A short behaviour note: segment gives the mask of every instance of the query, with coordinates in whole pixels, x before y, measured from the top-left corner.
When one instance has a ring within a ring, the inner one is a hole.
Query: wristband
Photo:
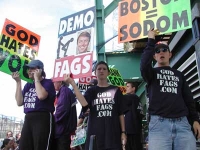
[[[123,133],[126,135],[127,135],[127,132],[125,131],[120,132]]]
[[[38,79],[36,82],[35,80],[35,83],[40,82]]]

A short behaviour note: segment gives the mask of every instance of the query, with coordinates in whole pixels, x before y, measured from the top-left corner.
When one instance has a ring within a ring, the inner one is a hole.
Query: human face
[[[135,87],[131,87],[133,86],[129,83],[127,83],[126,86],[126,94],[134,94],[135,92]]]
[[[12,140],[11,139],[5,147],[8,148],[12,148],[14,145],[14,141]]]
[[[8,139],[10,137],[14,137],[13,136],[12,132],[8,132],[7,135]]]
[[[28,68],[28,75],[30,79],[34,79],[34,72],[39,68],[35,67],[33,68]]]
[[[98,79],[103,80],[101,79],[106,79],[107,81],[107,77],[109,74],[109,72],[106,65],[102,64],[99,64],[96,69],[95,72],[96,75]]]
[[[165,49],[166,48],[159,48],[159,49],[155,51],[154,59],[158,62],[158,67],[167,66],[169,66],[169,59],[170,59],[172,55],[170,51]]]
[[[52,83],[54,83],[55,90],[58,91],[59,91],[60,87],[62,86],[62,82],[60,81],[56,81]]]
[[[78,51],[79,55],[80,53],[84,53],[88,51],[87,50],[89,43],[89,38],[85,36],[80,36],[77,43]]]

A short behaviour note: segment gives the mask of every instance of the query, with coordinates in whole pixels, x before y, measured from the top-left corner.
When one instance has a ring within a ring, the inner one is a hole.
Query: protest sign
[[[119,3],[118,7],[119,13],[118,42],[122,43],[135,40],[140,39],[147,37],[148,31],[153,28],[155,29],[159,29],[161,35],[162,34],[169,33],[181,30],[187,29],[192,27],[191,13],[191,9],[190,2],[189,0],[125,0],[120,2]]]
[[[7,74],[18,71],[21,79],[30,82],[32,81],[28,78],[27,70],[27,67],[25,67],[25,63],[26,65],[30,60],[34,60],[37,55],[39,50],[40,36],[21,26],[7,19],[6,19],[3,27],[2,32],[0,35],[0,71],[1,71]]]

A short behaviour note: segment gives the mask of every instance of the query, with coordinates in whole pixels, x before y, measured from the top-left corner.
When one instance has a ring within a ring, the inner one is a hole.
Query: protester
[[[28,69],[28,75],[30,79],[32,79],[33,83],[26,83],[22,91],[22,84],[19,73],[17,72],[12,73],[12,77],[16,82],[17,87],[16,88],[15,98],[18,106],[24,106],[25,118],[20,140],[19,146],[20,150],[50,150],[54,128],[54,119],[53,114],[54,110],[55,90],[53,83],[50,79],[45,79],[46,75],[44,71],[44,67],[43,63],[39,60],[33,60],[26,65]]]
[[[15,150],[15,144],[16,142],[14,137],[10,137],[7,139],[10,139],[10,143],[11,147],[9,150]]]
[[[12,149],[12,144],[11,140],[6,138],[6,139],[3,140],[3,143],[1,147],[1,150],[10,150],[11,147]]]
[[[80,54],[85,53],[89,51],[88,48],[90,41],[91,37],[90,33],[89,33],[86,31],[83,32],[78,36],[77,41],[77,54]]]
[[[129,110],[125,115],[125,127],[127,134],[127,139],[126,150],[143,150],[142,139],[142,118],[144,117],[143,112],[143,110],[139,97],[135,94],[137,90],[137,83],[133,82],[127,82],[126,85],[126,95],[124,95],[124,101],[126,102],[129,109]]]
[[[107,63],[100,61],[95,68],[95,74],[97,77],[98,82],[97,86],[92,87],[88,89],[85,93],[83,97],[74,81],[69,74],[64,76],[64,80],[68,83],[70,83],[74,89],[77,98],[83,107],[82,109],[84,113],[89,109],[90,109],[88,126],[87,131],[87,139],[85,149],[88,150],[89,148],[89,141],[91,135],[96,135],[97,149],[116,150],[120,150],[124,147],[126,143],[126,139],[124,117],[124,112],[123,101],[123,97],[122,93],[118,87],[108,84],[107,79],[108,74],[109,76],[109,69]]]
[[[6,135],[6,138],[13,137],[13,132],[12,131],[8,131]]]
[[[195,105],[191,91],[185,78],[183,73],[177,70],[170,67],[169,62],[170,57],[171,58],[172,54],[167,43],[161,42],[156,43],[155,37],[160,31],[151,29],[148,34],[148,42],[146,47],[142,55],[140,67],[142,76],[147,83],[149,102],[149,109],[150,119],[149,126],[148,145],[148,149],[151,150],[196,150],[196,140],[191,130],[191,127],[188,121],[187,117],[192,120],[193,129],[197,138],[200,138],[200,126],[198,122],[199,121],[197,113],[195,109]],[[157,63],[157,67],[153,68],[152,65],[153,57]]]
[[[21,132],[20,132],[16,134],[16,142],[18,145],[21,137]]]
[[[54,150],[70,150],[71,136],[71,134],[75,132],[77,123],[76,102],[77,104],[77,102],[73,93],[64,82],[60,81],[55,81],[54,84],[55,90],[58,91],[57,96],[57,101],[55,105],[56,107],[55,114],[54,112],[55,120],[55,146]]]

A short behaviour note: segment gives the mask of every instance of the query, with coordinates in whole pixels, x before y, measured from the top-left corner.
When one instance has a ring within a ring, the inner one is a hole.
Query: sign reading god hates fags
[[[92,75],[92,66],[93,54],[91,51],[90,53],[86,53],[81,55],[73,56],[68,56],[60,59],[56,59],[55,61],[53,77],[53,81],[62,81],[65,74],[71,74],[72,76],[72,78],[76,79]]]
[[[192,27],[191,12],[190,1],[188,0],[125,0],[118,3],[119,16],[118,41],[121,43],[135,40],[140,39],[147,37],[148,33],[149,30],[153,28],[155,29],[159,29],[160,33],[160,34],[164,34],[173,32],[190,28]]]
[[[39,50],[40,36],[21,26],[7,19],[6,19],[3,27],[2,32],[0,35],[0,71],[1,71],[8,74],[18,71],[21,79],[29,82],[33,82],[28,77],[27,71],[27,67],[25,67],[25,63],[26,65],[30,60],[34,60],[37,55]]]

